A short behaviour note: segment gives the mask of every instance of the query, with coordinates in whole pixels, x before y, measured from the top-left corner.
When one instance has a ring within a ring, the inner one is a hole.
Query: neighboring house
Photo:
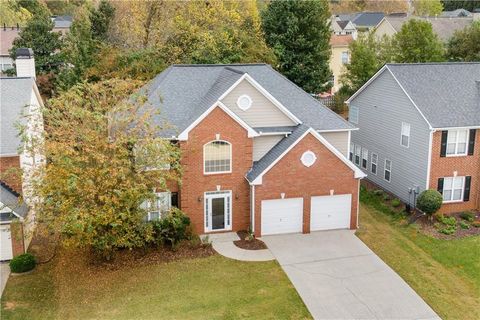
[[[71,16],[52,16],[51,19],[53,23],[54,21],[54,26],[53,31],[56,32],[60,32],[64,35],[68,32],[70,28],[73,21],[73,17]]]
[[[354,127],[266,64],[235,64],[231,65],[173,65],[153,79],[144,89],[148,97],[149,103],[162,112],[153,120],[159,124],[169,123],[176,128],[164,132],[163,136],[179,144],[182,154],[183,176],[181,186],[173,185],[170,190],[157,193],[160,201],[166,211],[174,203],[189,215],[195,230],[198,234],[252,229],[258,237],[262,235],[342,228],[355,229],[358,224],[358,202],[359,180],[365,175],[348,160],[350,134]],[[158,218],[158,212],[151,212],[154,218]]]
[[[9,50],[12,48],[14,39],[18,37],[20,30],[18,27],[2,27],[0,33],[0,75],[4,75],[6,70],[10,69],[14,67],[14,61],[10,58]]]
[[[344,66],[350,62],[350,54],[349,47],[350,43],[354,41],[352,35],[332,35],[330,41],[331,49],[332,49],[329,63],[333,76],[333,83],[332,92],[335,93],[340,89],[341,85],[339,81],[341,75],[344,71]]]
[[[434,189],[443,194],[444,202],[440,210],[444,214],[480,208],[480,63],[469,63],[386,64],[361,88],[347,100],[349,107],[349,121],[359,127],[358,131],[352,132],[352,141],[350,157],[357,166],[368,173],[368,179],[408,203],[414,203],[414,191],[420,192],[426,189]]]
[[[340,18],[333,16],[331,20],[331,26],[332,30],[335,35],[351,35],[355,40],[357,37],[357,30],[354,24],[350,21],[343,21],[338,19]]]
[[[480,16],[467,17],[461,18],[429,18],[412,16],[408,17],[386,16],[382,20],[375,28],[373,32],[377,38],[381,38],[384,36],[392,36],[401,30],[402,25],[410,19],[417,19],[430,22],[433,30],[442,41],[447,42],[453,35],[455,31],[462,30],[471,24],[474,20],[478,20]]]
[[[341,14],[337,16],[339,20],[344,21],[351,21],[357,30],[361,32],[364,31],[369,31],[378,25],[385,15],[383,12],[359,12],[361,13],[345,14]]]
[[[40,108],[44,105],[35,82],[35,67],[32,49],[18,49],[16,63],[18,77],[0,78],[0,171],[1,197],[0,201],[2,244],[0,260],[7,260],[23,252],[28,246],[32,236],[35,217],[33,206],[36,199],[36,195],[32,185],[32,180],[38,169],[45,162],[42,150],[42,144],[43,122]],[[25,137],[20,137],[18,125],[23,125],[25,129]],[[11,224],[15,217],[21,220],[18,229],[14,230],[18,224]],[[11,242],[5,240],[11,238]]]

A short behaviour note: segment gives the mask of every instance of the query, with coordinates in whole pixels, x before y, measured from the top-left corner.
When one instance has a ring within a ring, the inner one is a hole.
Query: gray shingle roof
[[[363,12],[356,16],[352,21],[356,26],[363,27],[373,27],[377,25],[383,18],[386,15],[382,12]]]
[[[70,28],[73,21],[73,17],[71,16],[66,15],[62,16],[54,16],[53,15],[52,20],[54,23],[54,28]]]
[[[473,62],[471,63],[435,63],[413,64],[387,64],[388,68],[397,79],[411,98],[422,112],[433,128],[473,126],[480,126],[480,62]]]
[[[292,133],[288,136],[279,141],[276,145],[259,160],[254,163],[251,169],[247,174],[246,177],[249,182],[252,182],[280,156],[284,152],[304,134],[309,128],[308,126],[301,124],[294,129]]]
[[[21,217],[25,218],[28,212],[28,208],[25,203],[20,201],[19,195],[2,184],[0,184],[0,202]],[[2,214],[0,217],[0,221],[6,221],[11,220],[12,215],[8,214]]]
[[[233,64],[231,65],[173,65],[160,74],[142,89],[143,92],[147,91],[149,104],[160,110],[160,115],[154,117],[155,124],[162,125],[168,123],[174,127],[163,132],[164,137],[176,136],[185,129],[204,112],[229,88],[246,72],[291,112],[305,124],[317,130],[350,129],[354,127],[269,66],[265,64]]]
[[[21,145],[21,137],[19,137],[19,131],[15,124],[19,123],[23,123],[24,118],[21,117],[25,106],[30,105],[33,92],[32,88],[34,83],[32,78],[0,78],[0,154],[18,154],[18,149]]]

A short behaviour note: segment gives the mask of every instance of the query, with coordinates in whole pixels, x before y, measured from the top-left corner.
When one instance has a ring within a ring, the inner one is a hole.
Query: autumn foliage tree
[[[37,189],[43,201],[38,209],[38,219],[62,236],[64,244],[76,247],[89,248],[109,259],[119,248],[134,248],[144,246],[152,237],[152,225],[142,222],[146,213],[141,205],[144,201],[153,199],[155,188],[166,189],[167,181],[179,179],[179,149],[167,140],[159,138],[160,127],[153,125],[151,119],[155,112],[146,102],[142,95],[131,95],[140,85],[139,81],[109,80],[92,84],[78,84],[60,96],[51,100],[45,110],[44,115],[47,125],[45,147],[48,163],[38,182]],[[171,170],[165,170],[169,165]]]

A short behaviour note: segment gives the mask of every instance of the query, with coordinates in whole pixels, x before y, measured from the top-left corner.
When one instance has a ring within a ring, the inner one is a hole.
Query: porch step
[[[232,242],[240,239],[238,236],[236,232],[228,232],[224,233],[207,234],[199,235],[203,242],[206,238],[208,238],[210,242],[219,242],[217,243],[224,242]]]

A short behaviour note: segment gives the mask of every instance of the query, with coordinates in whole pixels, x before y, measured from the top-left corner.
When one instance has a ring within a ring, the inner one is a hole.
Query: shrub
[[[467,222],[463,221],[460,221],[459,224],[462,229],[469,229],[470,227],[470,226]]]
[[[176,208],[172,208],[170,212],[166,217],[161,219],[162,220],[152,222],[153,226],[154,233],[154,237],[157,243],[167,244],[173,247],[180,241],[186,239],[188,235],[188,227],[190,224],[190,218],[183,213],[180,209]]]
[[[443,234],[450,235],[454,234],[456,231],[456,227],[454,226],[449,226],[443,229],[439,230],[439,232]]]
[[[27,272],[34,269],[36,265],[36,263],[35,259],[33,255],[29,253],[25,253],[15,257],[10,261],[9,265],[12,272],[16,273],[20,273]]]
[[[393,207],[399,207],[401,205],[401,201],[397,198],[396,198],[394,199],[393,199],[391,204],[392,204]]]
[[[443,197],[442,196],[437,190],[429,189],[428,190],[424,190],[419,196],[417,200],[417,207],[426,214],[430,216],[439,210],[441,206],[443,201]]]
[[[381,196],[384,194],[384,191],[380,189],[375,190],[373,191],[374,195]]]
[[[388,194],[384,194],[383,196],[383,200],[386,201],[390,200],[390,196]]]
[[[475,218],[475,214],[473,212],[467,211],[462,212],[459,216],[461,217],[461,218],[470,222],[473,222]]]
[[[455,218],[456,217],[446,217],[443,215],[438,215],[437,217],[438,221],[439,221],[445,225],[450,226],[456,226],[457,222]]]
[[[480,220],[476,220],[478,221],[471,222],[473,223],[471,224],[473,227],[480,228]]]

